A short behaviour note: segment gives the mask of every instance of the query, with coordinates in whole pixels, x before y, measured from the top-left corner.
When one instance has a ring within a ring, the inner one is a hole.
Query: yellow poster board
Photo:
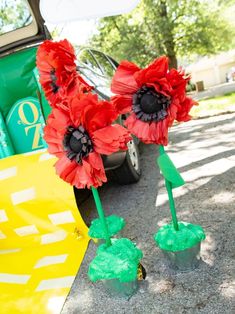
[[[1,314],[28,313],[40,314],[49,313],[60,313],[68,293],[74,280],[87,248],[89,239],[87,235],[88,230],[79,213],[75,201],[72,187],[62,181],[55,173],[54,164],[56,159],[48,154],[46,150],[13,156],[0,160],[0,310]]]

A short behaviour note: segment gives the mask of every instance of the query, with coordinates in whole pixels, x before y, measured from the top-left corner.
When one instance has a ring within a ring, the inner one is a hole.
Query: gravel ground
[[[207,237],[202,246],[200,267],[196,270],[186,273],[177,273],[168,269],[165,265],[160,250],[154,245],[153,236],[160,225],[169,222],[170,217],[166,194],[161,176],[155,164],[157,153],[157,146],[147,145],[141,145],[142,173],[141,179],[137,184],[126,186],[119,186],[115,184],[106,184],[101,190],[101,196],[107,215],[116,213],[126,219],[127,224],[122,232],[122,236],[127,237],[137,243],[137,246],[143,250],[144,256],[142,262],[147,271],[147,279],[141,282],[139,292],[128,300],[108,297],[101,284],[89,282],[87,275],[87,268],[95,253],[96,245],[91,241],[87,252],[79,272],[64,306],[62,313],[102,314],[106,313],[113,314],[164,314],[177,313],[230,314],[235,313],[235,217],[234,213],[235,193],[235,114],[230,114],[207,119],[191,121],[187,123],[173,127],[170,133],[170,141],[167,151],[188,184],[174,190],[178,219],[202,225],[206,232]],[[95,207],[91,196],[79,209],[90,218],[96,217]]]

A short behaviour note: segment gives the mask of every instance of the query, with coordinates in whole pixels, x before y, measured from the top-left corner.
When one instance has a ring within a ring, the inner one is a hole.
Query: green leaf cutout
[[[185,182],[184,180],[169,157],[166,153],[164,153],[158,157],[157,160],[158,165],[161,171],[164,178],[170,182],[172,186],[172,188],[176,188],[181,186],[185,184]]]

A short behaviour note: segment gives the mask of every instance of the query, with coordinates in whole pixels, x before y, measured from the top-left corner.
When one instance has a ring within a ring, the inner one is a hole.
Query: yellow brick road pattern
[[[38,314],[51,313],[60,313],[62,307],[76,275],[85,253],[88,243],[87,229],[76,207],[72,188],[57,177],[53,166],[55,159],[44,150],[31,154],[17,155],[0,160],[0,302],[1,314],[30,313]]]

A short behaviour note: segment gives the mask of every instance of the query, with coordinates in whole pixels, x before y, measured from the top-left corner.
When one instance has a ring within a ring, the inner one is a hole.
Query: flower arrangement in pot
[[[101,155],[109,155],[119,150],[127,150],[127,144],[131,139],[130,133],[126,128],[114,123],[118,116],[118,112],[113,104],[107,101],[100,101],[97,95],[91,92],[92,88],[81,78],[76,69],[74,51],[72,45],[66,40],[58,42],[46,41],[39,47],[37,55],[37,65],[40,76],[40,82],[53,111],[48,117],[44,132],[44,138],[48,145],[49,153],[54,154],[58,159],[55,165],[56,172],[63,180],[79,189],[85,187],[92,190],[93,195],[99,217],[92,222],[89,232],[90,237],[105,239],[105,244],[99,248],[95,261],[104,258],[106,264],[110,264],[110,260],[119,259],[120,253],[124,262],[118,266],[121,273],[125,273],[125,267],[134,262],[139,263],[142,254],[129,239],[120,239],[115,242],[110,238],[122,229],[125,223],[123,218],[115,216],[105,217],[101,201],[99,196],[98,189],[107,180]],[[93,274],[91,278],[95,278],[94,260],[89,267]],[[117,279],[122,278],[120,282],[125,283],[125,277],[129,283],[130,278],[117,275]],[[136,268],[130,266],[133,272]]]
[[[104,285],[110,294],[117,296],[124,297],[129,297],[137,291],[138,287],[138,279],[139,270],[142,266],[141,267],[140,261],[143,256],[142,251],[135,246],[135,244],[126,238],[122,238],[118,239],[112,239],[112,245],[108,246],[104,244],[98,247],[97,254],[96,256],[90,264],[88,274],[90,279],[94,282],[98,280],[102,281]]]
[[[198,264],[200,245],[201,241],[205,238],[205,234],[203,230],[200,226],[182,222],[178,222],[172,190],[185,184],[183,179],[175,167],[164,148],[168,143],[168,129],[172,126],[174,121],[183,122],[191,119],[189,112],[193,105],[197,104],[194,100],[186,95],[186,85],[190,78],[181,70],[169,69],[168,61],[167,57],[163,56],[158,58],[145,68],[141,69],[136,65],[128,61],[122,61],[116,71],[113,78],[111,87],[112,91],[116,95],[112,97],[112,101],[119,113],[129,115],[124,124],[130,132],[136,136],[143,142],[147,144],[154,144],[158,145],[159,151],[157,162],[164,178],[169,200],[169,205],[172,218],[172,222],[160,228],[155,236],[156,243],[165,253],[170,262],[170,266],[182,270],[187,270],[195,268]]]

